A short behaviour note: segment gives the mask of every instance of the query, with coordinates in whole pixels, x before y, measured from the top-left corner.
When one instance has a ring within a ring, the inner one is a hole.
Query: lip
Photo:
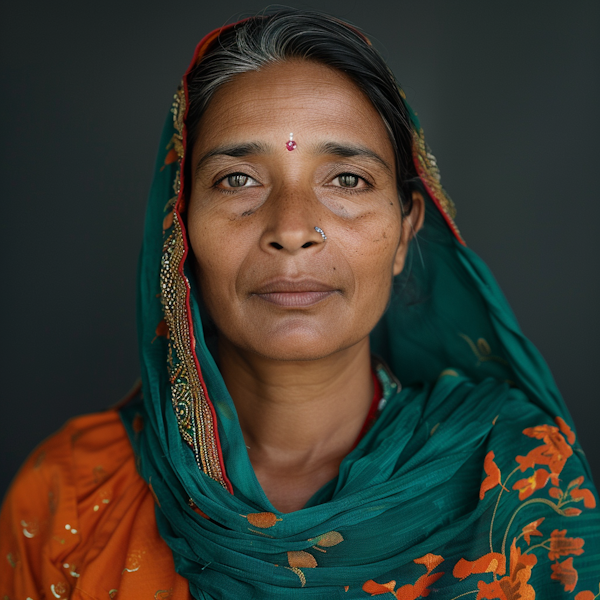
[[[339,290],[329,285],[314,279],[293,279],[277,278],[269,281],[259,287],[253,294],[270,303],[283,307],[307,307],[315,305],[330,296],[339,291]]]

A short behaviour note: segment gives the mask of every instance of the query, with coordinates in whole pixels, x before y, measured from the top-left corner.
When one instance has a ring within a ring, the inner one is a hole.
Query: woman
[[[0,544],[5,557],[0,576],[7,597],[104,598],[364,598],[390,594],[398,598],[595,598],[600,590],[600,533],[596,494],[570,418],[543,359],[523,336],[487,268],[467,249],[453,221],[453,211],[416,118],[383,61],[359,32],[333,18],[288,9],[216,30],[201,41],[175,98],[163,135],[148,210],[139,279],[139,321],[142,385],[117,409],[76,419],[35,451],[18,476],[3,506]]]

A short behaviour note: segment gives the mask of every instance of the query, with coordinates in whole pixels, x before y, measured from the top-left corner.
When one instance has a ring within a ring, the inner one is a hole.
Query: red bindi
[[[286,143],[286,147],[288,151],[293,151],[297,146],[296,142],[293,139],[293,133],[290,133],[290,138],[288,142]]]

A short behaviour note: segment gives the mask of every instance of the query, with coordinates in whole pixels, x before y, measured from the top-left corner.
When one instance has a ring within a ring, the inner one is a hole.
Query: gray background
[[[30,449],[74,415],[103,409],[123,396],[138,375],[135,324],[135,276],[144,209],[160,132],[173,93],[198,40],[210,30],[233,18],[265,7],[255,1],[101,2],[24,2],[4,3],[0,20],[2,156],[0,162],[2,189],[2,392],[0,426],[0,497]],[[419,116],[442,170],[443,182],[458,205],[458,224],[469,245],[487,261],[511,303],[524,330],[548,360],[578,426],[578,434],[600,484],[599,402],[597,388],[600,352],[600,257],[598,172],[600,132],[600,3],[595,0],[550,1],[412,0],[327,0],[297,7],[318,7],[363,27],[391,65]]]

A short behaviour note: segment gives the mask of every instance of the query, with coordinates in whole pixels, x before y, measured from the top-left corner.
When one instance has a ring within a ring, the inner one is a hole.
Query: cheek
[[[195,272],[198,284],[207,307],[212,313],[214,309],[223,305],[223,300],[233,292],[235,287],[235,278],[238,266],[243,257],[243,236],[237,235],[231,227],[227,227],[221,222],[196,214],[188,223],[188,233],[190,246],[195,258]]]
[[[401,227],[399,217],[390,210],[388,214],[365,215],[351,228],[346,229],[343,238],[343,247],[340,253],[352,272],[355,282],[355,292],[363,314],[371,316],[385,308],[391,288],[394,263],[399,243]]]

